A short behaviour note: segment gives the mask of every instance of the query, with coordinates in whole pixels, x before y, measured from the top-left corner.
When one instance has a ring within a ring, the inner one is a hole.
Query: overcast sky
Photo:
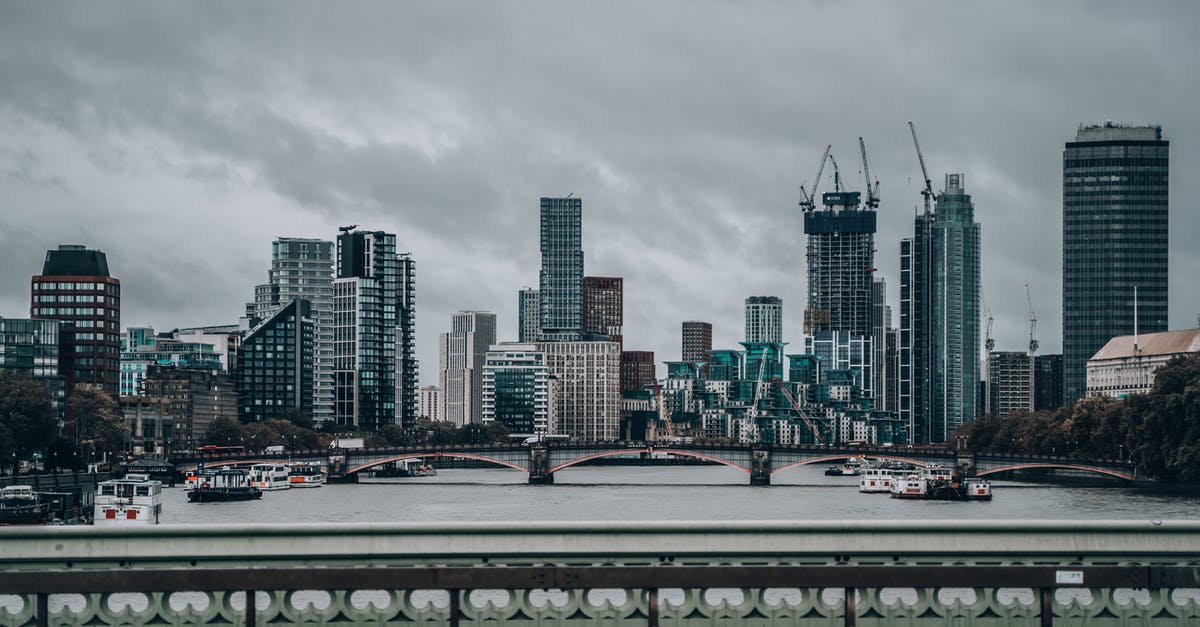
[[[805,296],[804,242],[797,193],[829,143],[850,185],[862,189],[857,137],[863,136],[882,192],[876,262],[896,304],[899,239],[910,235],[922,179],[906,122],[915,121],[936,188],[947,172],[963,172],[982,227],[983,283],[999,349],[1020,350],[1026,345],[1025,284],[1030,283],[1043,353],[1061,347],[1061,152],[1082,122],[1160,123],[1171,144],[1171,328],[1194,328],[1200,308],[1200,220],[1195,209],[1200,161],[1200,5],[1190,2],[1034,2],[726,2],[273,2],[6,2],[0,5],[0,316],[28,316],[30,276],[40,271],[46,248],[76,242],[104,250],[124,292],[122,324],[173,327],[234,323],[268,270],[271,240],[279,236],[334,238],[339,224],[391,231],[417,261],[417,342],[423,384],[436,382],[436,339],[457,309],[496,311],[502,340],[515,339],[517,290],[538,281],[538,198],[573,193],[583,199],[586,274],[625,277],[625,348],[654,350],[658,361],[679,359],[682,320],[712,321],[715,347],[732,347],[742,338],[744,297],[769,293],[784,298],[784,339],[799,344]]]

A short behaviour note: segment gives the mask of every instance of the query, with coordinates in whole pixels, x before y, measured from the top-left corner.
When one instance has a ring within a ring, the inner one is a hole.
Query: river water
[[[182,487],[165,488],[162,524],[239,524],[313,522],[579,521],[662,520],[793,520],[1034,519],[1097,519],[1200,520],[1200,495],[1156,493],[1133,488],[1070,486],[993,481],[994,499],[989,502],[906,501],[889,498],[887,494],[864,494],[857,491],[858,477],[825,477],[822,467],[802,466],[773,475],[771,487],[750,487],[746,472],[722,466],[587,466],[564,469],[555,474],[556,485],[528,486],[526,474],[508,469],[443,469],[437,476],[416,478],[366,479],[358,484],[328,485],[313,489],[292,489],[265,493],[261,501],[199,504],[188,503]]]

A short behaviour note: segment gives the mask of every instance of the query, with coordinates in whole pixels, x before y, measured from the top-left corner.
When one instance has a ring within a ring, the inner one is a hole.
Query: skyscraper
[[[804,230],[807,236],[807,307],[805,311],[805,332],[840,331],[859,336],[872,336],[872,289],[874,268],[874,235],[876,231],[876,211],[872,206],[862,207],[859,192],[842,191],[822,194],[823,209],[804,212]]]
[[[103,390],[116,401],[119,397],[119,382],[121,291],[120,281],[110,275],[105,252],[88,249],[81,245],[60,245],[57,250],[48,250],[41,274],[31,277],[31,318],[59,320],[59,374],[64,378],[68,398],[75,384],[84,383]]]
[[[518,300],[518,334],[519,342],[534,342],[538,340],[541,330],[540,294],[538,290],[526,287],[519,291]]]
[[[482,422],[482,397],[483,367],[489,347],[496,343],[496,316],[492,312],[462,311],[452,315],[451,332],[440,334],[440,386],[444,408],[441,418],[459,426]]]
[[[705,364],[702,369],[702,377],[708,378],[710,370],[708,365],[711,360],[710,353],[712,349],[712,323],[701,321],[684,321],[682,325],[681,338],[681,361],[688,362],[704,362]]]
[[[335,419],[338,425],[350,425],[369,430],[393,423],[406,427],[411,426],[417,415],[416,363],[414,352],[414,322],[415,316],[414,263],[409,254],[396,254],[396,235],[375,231],[351,231],[344,229],[337,241],[337,272],[334,281],[334,353]]]
[[[653,351],[622,351],[620,368],[621,384],[620,389],[622,393],[641,390],[654,384],[656,376]]]
[[[582,249],[582,207],[580,198],[544,198],[540,199],[540,238],[542,265],[539,280],[541,323],[541,338],[548,341],[577,341],[582,336],[582,316],[584,257]]]
[[[623,279],[619,277],[600,277],[584,276],[583,281],[583,331],[589,340],[613,340],[623,347],[622,327],[623,323]]]
[[[312,418],[317,425],[333,421],[333,321],[332,317],[333,295],[333,242],[325,240],[281,237],[272,242],[272,257],[267,283],[256,286],[253,308],[256,319],[265,319],[297,297],[310,302],[313,324],[315,359],[311,389],[313,396],[311,403]]]
[[[752,296],[745,299],[745,341],[754,343],[767,342],[773,342],[777,343],[782,341],[782,299],[775,296]]]
[[[1037,411],[1058,409],[1063,406],[1062,397],[1064,387],[1063,382],[1063,354],[1058,354],[1036,355],[1034,362],[1034,409]]]
[[[244,422],[294,418],[296,413],[312,415],[316,343],[315,339],[316,321],[312,314],[311,302],[302,298],[295,298],[243,334],[236,373],[238,417]]]
[[[992,351],[988,356],[988,378],[989,412],[992,416],[1003,417],[1016,412],[1031,412],[1034,408],[1034,380],[1033,357],[1026,352],[1014,351]]]
[[[1085,395],[1086,361],[1115,336],[1156,332],[1168,330],[1168,184],[1169,142],[1163,139],[1161,126],[1126,126],[1109,123],[1079,128],[1074,142],[1067,142],[1063,154],[1063,346],[1064,402],[1071,403]]]
[[[976,398],[979,379],[980,241],[979,225],[974,221],[972,197],[965,193],[963,174],[947,174],[945,189],[937,197],[935,211],[917,214],[913,237],[901,241],[901,278],[900,419],[909,425],[911,441],[915,443],[943,443],[959,427],[976,416]]]

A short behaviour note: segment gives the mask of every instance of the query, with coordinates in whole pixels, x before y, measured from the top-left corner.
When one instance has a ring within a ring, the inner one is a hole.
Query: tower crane
[[[759,403],[761,399],[762,382],[764,374],[766,358],[765,346],[760,354],[758,374],[755,383],[755,391],[752,403],[751,410],[756,418],[759,416]]]
[[[664,397],[662,389],[659,385],[656,379],[654,383],[659,420],[660,425],[662,432],[656,439],[661,440],[673,441],[675,437],[674,427],[664,403]]]
[[[918,157],[924,180],[924,188],[921,192],[924,202],[924,209],[927,214],[931,211],[931,204],[934,197],[931,180],[930,180],[922,154],[913,122],[908,122]]]
[[[873,209],[878,207],[879,203],[879,197],[878,193],[879,187],[879,182],[877,179],[872,183],[867,154],[863,138],[859,136],[859,141],[862,158],[864,174],[866,181],[867,200],[866,203],[868,209]]]
[[[793,409],[800,417],[805,424],[812,432],[815,444],[824,444],[819,428],[801,407],[798,401],[787,386],[781,381],[775,381],[775,385],[782,393]]]
[[[811,194],[806,190],[803,183],[800,188],[801,194],[800,206],[803,212],[811,211],[815,209],[815,200],[818,188],[825,163],[829,157],[831,145],[827,145],[818,166],[816,177]]]
[[[1029,326],[1029,354],[1033,355],[1038,351],[1039,344],[1036,338],[1036,324],[1037,320],[1032,306],[1030,292],[1029,284],[1025,284]]]
[[[993,350],[995,346],[995,341],[992,336],[993,320],[992,313],[986,302],[986,298],[981,296],[983,304],[986,322],[985,333],[985,351],[990,354]]]

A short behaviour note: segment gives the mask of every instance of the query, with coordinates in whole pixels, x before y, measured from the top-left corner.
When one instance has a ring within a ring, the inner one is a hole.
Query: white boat
[[[865,493],[884,493],[890,491],[894,480],[893,471],[889,469],[876,467],[867,467],[862,472],[860,476],[859,487],[859,491]]]
[[[98,526],[119,525],[147,525],[158,524],[162,507],[162,485],[160,481],[150,479],[148,474],[130,474],[124,478],[107,480],[99,483],[94,499],[94,524]]]
[[[325,483],[327,475],[320,462],[299,462],[291,465],[289,479],[291,487],[298,488],[303,488],[320,487]]]
[[[992,491],[990,483],[984,479],[976,478],[965,479],[966,496],[965,498],[969,500],[992,500]]]
[[[928,480],[925,475],[918,473],[908,473],[903,475],[894,477],[893,482],[890,488],[890,494],[891,498],[911,499],[924,499],[928,498]]]
[[[293,486],[290,480],[291,467],[286,464],[265,463],[252,465],[249,472],[249,481],[251,486],[263,491],[267,491],[288,489]]]

